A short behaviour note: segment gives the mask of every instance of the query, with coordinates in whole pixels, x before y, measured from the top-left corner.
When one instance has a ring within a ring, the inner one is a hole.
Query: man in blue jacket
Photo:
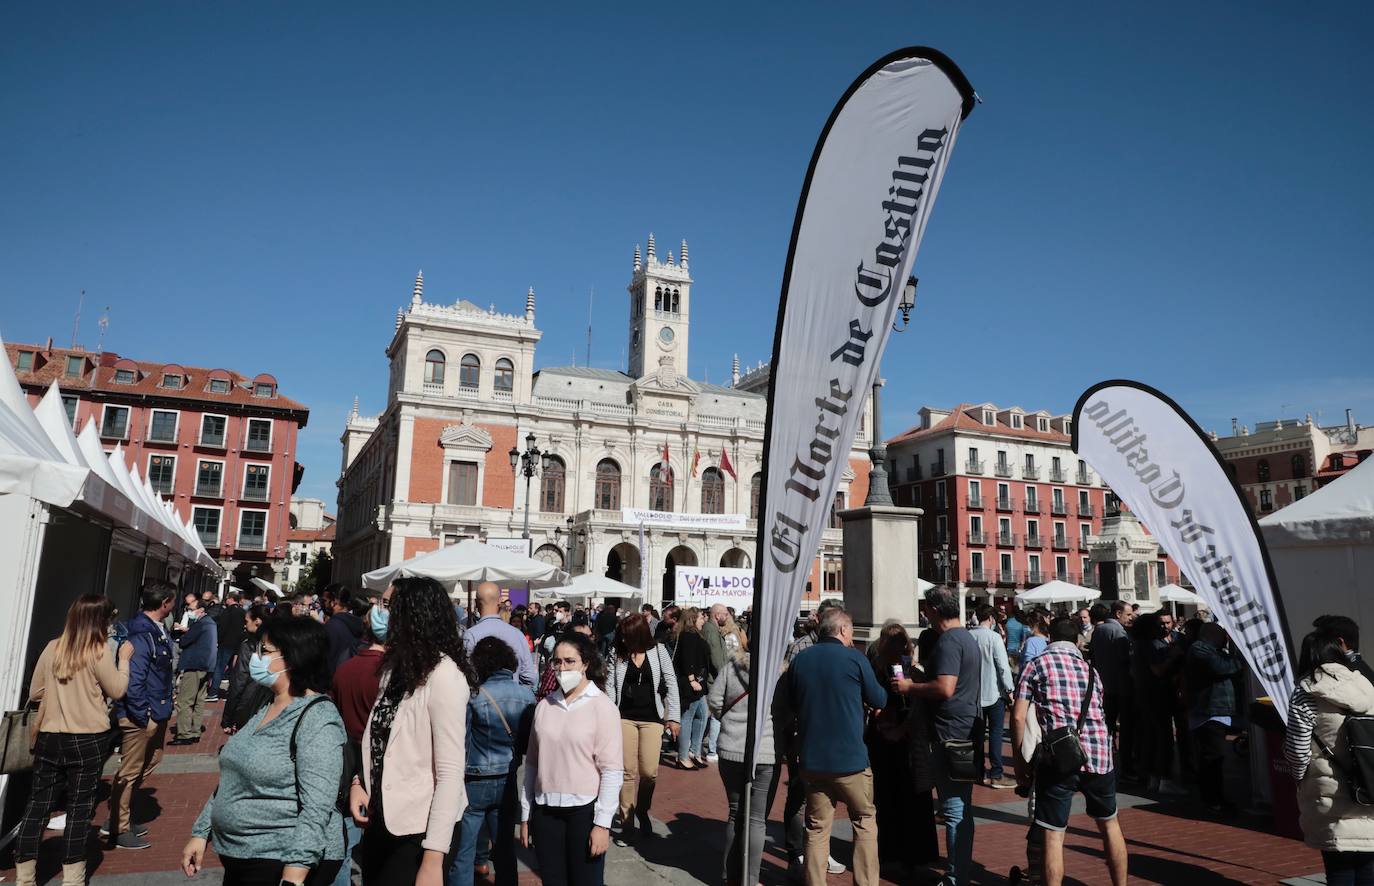
[[[149,582],[142,593],[141,612],[126,623],[127,641],[135,649],[129,664],[129,684],[125,697],[115,702],[114,709],[122,735],[120,768],[112,780],[109,823],[103,830],[112,837],[118,849],[143,849],[152,845],[145,838],[148,828],[131,820],[132,794],[155,769],[161,760],[168,721],[172,713],[173,687],[172,648],[162,624],[173,608],[175,593],[171,586],[161,582]]]
[[[217,628],[214,620],[206,615],[203,603],[198,598],[193,604],[187,629],[177,641],[181,651],[177,665],[178,679],[175,705],[176,715],[176,737],[171,745],[189,745],[200,741],[210,675],[214,670],[217,654]]]
[[[804,859],[807,886],[824,886],[827,880],[828,854],[836,802],[845,803],[854,831],[853,870],[856,886],[877,886],[879,870],[876,819],[872,773],[864,740],[865,706],[877,709],[887,704],[887,690],[880,684],[868,659],[853,647],[853,618],[840,606],[827,608],[817,627],[818,641],[797,655],[779,682],[779,704],[786,720],[794,720],[798,738],[800,765],[806,787],[806,847]]]

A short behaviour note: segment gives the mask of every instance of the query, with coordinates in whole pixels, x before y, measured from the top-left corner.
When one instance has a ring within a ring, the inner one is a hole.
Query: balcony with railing
[[[422,383],[422,393],[432,395],[442,395],[444,392],[444,386],[442,382],[434,382],[426,381]]]
[[[967,544],[981,546],[987,544],[986,535],[982,530],[970,530],[967,534]]]
[[[254,452],[271,452],[271,442],[270,437],[250,436],[246,439],[244,447],[245,451]]]
[[[1091,485],[1091,478],[1089,473],[1085,470],[1078,470],[1075,481],[1077,485]]]
[[[1052,539],[1052,546],[1054,550],[1062,550],[1067,551],[1069,548],[1069,540],[1067,536],[1059,535],[1055,535]]]
[[[967,474],[983,475],[985,471],[985,462],[980,459],[967,459],[965,468]]]
[[[1025,537],[1025,547],[1029,549],[1044,549],[1046,542],[1045,537],[1037,533],[1028,533]]]
[[[150,484],[154,491],[167,496],[171,496],[174,488],[172,478],[170,477],[164,479],[150,480]]]
[[[218,530],[207,530],[197,529],[197,535],[202,544],[209,550],[213,551],[219,544]]]
[[[1053,501],[1050,506],[1050,514],[1057,516],[1067,516],[1067,508],[1065,503],[1061,501]]]
[[[1025,572],[1025,582],[1026,586],[1031,587],[1037,586],[1043,584],[1048,579],[1045,575],[1039,571],[1032,571]]]
[[[495,402],[504,402],[508,403],[513,401],[513,391],[510,389],[494,388],[492,392],[492,397]]]
[[[1029,514],[1037,514],[1041,513],[1040,503],[1038,499],[1029,499],[1029,498],[1024,501],[1023,506],[1024,513]]]
[[[919,464],[912,466],[908,466],[905,470],[905,478],[907,482],[913,482],[923,479],[923,470]]]
[[[194,495],[198,497],[211,498],[222,498],[222,483],[219,481],[202,481],[198,480],[195,487]]]
[[[1089,552],[1089,541],[1088,537],[1080,536],[1074,540],[1074,550],[1080,553],[1085,554]]]
[[[1039,480],[1041,472],[1040,468],[1032,465],[1026,465],[1022,467],[1022,477],[1027,480]]]
[[[1062,483],[1066,482],[1066,476],[1062,468],[1051,468],[1048,476],[1049,482],[1058,483]]]
[[[966,581],[971,584],[987,584],[989,580],[988,575],[984,570],[980,569],[976,570],[970,569],[968,573]]]
[[[148,442],[163,443],[173,443],[177,442],[176,427],[159,424],[155,423],[150,426],[146,438]]]
[[[997,584],[1005,586],[1015,586],[1017,583],[1017,573],[1013,570],[999,570],[997,577]]]
[[[268,501],[268,489],[265,485],[259,486],[251,485],[246,487],[243,491],[242,499],[248,501]]]
[[[1094,506],[1090,503],[1079,502],[1078,507],[1078,515],[1081,517],[1090,517],[1094,516]]]
[[[996,501],[996,509],[999,511],[1013,511],[1015,508],[1015,497],[1001,497],[999,496]]]
[[[1010,532],[999,532],[997,535],[997,545],[1000,547],[1012,547],[1016,545],[1017,539],[1017,534]]]
[[[1060,581],[1075,584],[1080,584],[1080,575],[1076,573],[1070,573],[1066,571],[1056,571],[1055,578]]]
[[[996,462],[994,466],[994,472],[997,477],[1010,478],[1012,475],[1012,467],[1010,463],[1004,462]]]
[[[938,462],[931,466],[931,477],[934,478],[942,477],[946,475],[946,465],[942,462]]]
[[[1081,582],[1077,582],[1083,587],[1094,589],[1098,589],[1099,585],[1098,577],[1095,574],[1087,573],[1082,576]]]
[[[979,494],[971,494],[967,497],[966,504],[966,508],[977,510],[985,509],[985,499]]]
[[[240,536],[237,547],[242,550],[257,551],[265,550],[265,534],[261,533],[245,533]]]
[[[202,432],[198,441],[198,445],[202,447],[220,449],[225,449],[226,433],[222,430],[218,432]]]

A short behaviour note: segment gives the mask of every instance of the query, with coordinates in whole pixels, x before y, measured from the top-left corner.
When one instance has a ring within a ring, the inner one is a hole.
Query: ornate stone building
[[[528,485],[531,547],[535,555],[578,573],[598,572],[638,586],[642,570],[649,570],[649,603],[672,599],[676,566],[753,566],[768,370],[764,365],[741,377],[737,358],[727,387],[688,377],[692,282],[686,242],[661,261],[651,234],[644,254],[636,246],[628,292],[628,372],[586,367],[534,367],[541,333],[535,324],[535,292],[527,292],[523,314],[506,314],[462,300],[442,305],[425,301],[423,277],[417,277],[409,307],[398,311],[387,353],[390,369],[386,408],[377,417],[363,417],[355,407],[343,433],[335,578],[353,583],[365,571],[467,538],[521,538],[528,487],[512,468],[510,450],[526,448],[529,435],[546,458]],[[843,594],[842,538],[835,518],[814,564],[809,598]],[[638,523],[626,520],[625,507],[695,515],[740,515],[742,527],[692,525],[693,519],[646,529],[646,562],[641,564]],[[867,493],[869,430],[866,409],[836,504],[838,509],[862,503]]]

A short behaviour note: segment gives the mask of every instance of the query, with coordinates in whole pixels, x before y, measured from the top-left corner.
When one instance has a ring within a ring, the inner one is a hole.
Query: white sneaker
[[[718,754],[714,752],[709,752],[706,756],[707,761],[713,763],[718,762]]]
[[[843,874],[846,870],[846,866],[836,860],[832,857],[828,857],[828,874]]]

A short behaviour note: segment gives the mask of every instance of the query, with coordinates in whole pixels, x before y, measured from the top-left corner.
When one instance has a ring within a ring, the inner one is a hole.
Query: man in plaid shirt
[[[1064,777],[1043,766],[1035,771],[1035,825],[1044,832],[1044,883],[1048,886],[1060,886],[1063,878],[1063,846],[1074,792],[1084,794],[1087,813],[1095,819],[1103,839],[1106,863],[1113,886],[1125,886],[1127,874],[1127,850],[1117,816],[1116,782],[1110,737],[1105,721],[1101,680],[1092,680],[1092,695],[1079,737],[1087,760],[1080,771]],[[1032,702],[1041,732],[1076,724],[1090,681],[1091,668],[1077,647],[1079,626],[1073,618],[1058,617],[1051,623],[1047,650],[1024,667],[1017,690],[1013,721],[1015,747],[1019,748]]]

